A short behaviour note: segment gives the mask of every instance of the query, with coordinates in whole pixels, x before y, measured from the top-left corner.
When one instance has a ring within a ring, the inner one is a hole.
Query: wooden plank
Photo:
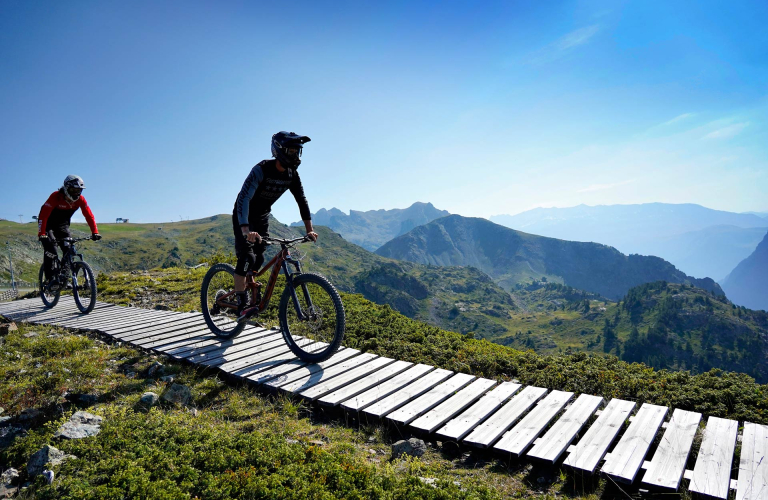
[[[269,369],[247,376],[248,380],[258,384],[262,384],[273,380],[279,385],[282,381],[286,381],[291,373],[303,368],[307,370],[303,373],[308,373],[308,366],[315,366],[321,369],[325,369],[360,354],[359,350],[342,347],[333,355],[325,361],[318,364],[310,364],[297,359],[292,360]]]
[[[219,369],[225,372],[230,373],[236,372],[237,370],[257,364],[261,362],[289,352],[291,351],[288,345],[283,342],[271,348],[254,354],[251,354],[246,357],[218,365]]]
[[[476,427],[462,442],[484,448],[489,447],[519,419],[525,411],[546,395],[547,389],[533,386],[529,386],[525,388],[508,403],[484,422]]]
[[[459,441],[468,434],[480,423],[499,408],[520,389],[521,385],[516,383],[508,382],[504,382],[483,396],[478,402],[467,409],[460,415],[449,422],[437,431],[438,436]]]
[[[145,345],[156,341],[163,340],[169,343],[176,339],[182,339],[187,337],[194,332],[203,332],[210,331],[205,324],[190,324],[186,325],[181,325],[163,329],[155,330],[157,329],[148,328],[139,334],[135,334],[128,337],[117,335],[109,335],[118,340],[136,345]],[[199,333],[194,334],[199,336]]]
[[[745,421],[743,432],[736,496],[736,500],[768,500],[768,425],[760,425]]]
[[[126,331],[120,333],[110,332],[105,332],[114,337],[127,342],[134,342],[144,338],[170,333],[190,328],[201,327],[207,327],[204,321],[197,318],[190,318],[167,322],[159,322],[152,320],[137,324]]]
[[[565,460],[564,465],[592,474],[614,440],[635,407],[635,402],[613,399],[609,403],[592,426],[591,426]]]
[[[738,422],[716,417],[709,417],[703,433],[703,438],[689,485],[688,490],[716,498],[727,499],[729,494],[731,474],[731,467],[733,459],[738,431]]]
[[[385,418],[397,424],[404,425],[409,423],[438,405],[466,386],[473,381],[476,377],[468,374],[458,373],[453,376],[449,379],[436,387],[391,413]]]
[[[337,406],[342,402],[359,394],[367,390],[372,387],[377,386],[409,368],[414,364],[403,361],[396,361],[371,374],[356,381],[350,384],[335,390],[319,399],[320,404],[331,406]]]
[[[246,366],[233,370],[229,370],[230,374],[238,377],[245,378],[252,377],[256,378],[260,372],[264,372],[277,367],[280,365],[299,359],[290,350],[280,353],[273,357],[256,361]],[[327,342],[323,344],[327,346]]]
[[[531,410],[523,419],[501,438],[493,448],[511,453],[517,456],[522,455],[530,445],[538,436],[555,416],[573,397],[573,392],[552,391]]]
[[[378,357],[360,366],[341,372],[336,376],[312,385],[299,391],[293,391],[306,399],[316,400],[330,393],[338,390],[356,381],[395,362],[392,358]]]
[[[431,365],[419,364],[410,368],[396,376],[361,393],[341,403],[342,407],[348,410],[358,411],[386,397],[395,392],[399,389],[413,382],[427,373],[435,369]]]
[[[146,348],[150,347],[154,347],[164,352],[171,353],[177,357],[183,356],[193,350],[200,349],[208,345],[216,345],[221,346],[226,342],[230,342],[237,339],[245,340],[265,337],[276,334],[273,330],[266,330],[259,328],[249,328],[244,331],[233,339],[225,340],[217,337],[205,326],[198,329],[194,329],[186,333],[180,335],[162,336],[156,340],[146,339],[136,344]],[[205,346],[199,342],[206,342]],[[207,342],[212,339],[215,342]]]
[[[557,461],[598,408],[604,402],[602,397],[585,394],[581,394],[577,399],[534,446],[528,453],[529,456],[543,460],[553,464]]]
[[[267,386],[274,387],[284,392],[300,392],[312,386],[367,363],[377,358],[376,354],[364,353],[337,364],[331,366],[327,366],[323,363],[315,364],[310,364],[267,382]]]
[[[272,335],[251,341],[247,341],[237,349],[237,344],[232,352],[225,352],[215,357],[211,352],[209,359],[200,362],[207,366],[218,367],[225,364],[232,366],[242,366],[247,365],[250,359],[276,347],[287,347],[281,335],[276,338]],[[238,361],[237,365],[233,364]]]
[[[153,349],[163,351],[170,351],[174,349],[192,349],[200,346],[193,346],[193,343],[205,340],[215,340],[220,344],[222,340],[217,337],[205,326],[189,328],[171,335],[162,335],[145,338],[135,341],[129,341],[130,344],[149,349]],[[241,334],[244,336],[250,336],[250,334]]]
[[[193,363],[204,364],[208,365],[210,361],[219,364],[242,357],[244,352],[254,347],[260,350],[265,350],[280,344],[283,340],[281,335],[275,334],[269,336],[253,340],[249,339],[232,339],[222,342],[220,346],[212,350],[206,349],[190,351],[178,357]]]
[[[188,320],[195,316],[185,316],[165,314],[162,312],[153,312],[150,314],[127,316],[123,316],[118,320],[114,320],[101,326],[104,332],[116,336],[120,335],[122,336],[129,335],[145,324],[150,323],[154,326],[158,326],[172,324],[181,320]]]
[[[382,417],[427,392],[453,375],[452,371],[441,369],[437,369],[418,379],[376,402],[367,406],[363,410],[366,415],[373,417]]]
[[[96,309],[91,313],[83,317],[81,324],[84,327],[117,328],[117,326],[146,320],[148,318],[159,318],[164,317],[157,313],[143,310],[139,310],[127,312],[122,308],[115,307],[103,310],[103,314],[96,315]]]
[[[412,422],[410,426],[428,433],[432,433],[449,420],[473,404],[479,399],[490,389],[496,385],[496,381],[481,378],[475,380],[470,384],[434,408]]]
[[[643,483],[650,485],[677,490],[681,481],[687,460],[701,417],[700,413],[686,411],[679,409],[675,409],[668,426],[650,464],[643,477]]]
[[[633,482],[656,435],[663,422],[668,410],[666,407],[644,403],[615,448],[610,454],[606,456],[606,461],[600,471],[616,480],[627,483]]]

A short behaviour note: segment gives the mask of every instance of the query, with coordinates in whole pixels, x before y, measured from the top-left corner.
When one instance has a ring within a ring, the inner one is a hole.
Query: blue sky
[[[231,212],[235,197],[251,166],[269,155],[269,137],[280,129],[310,135],[300,170],[312,211],[334,206],[346,211],[403,207],[420,200],[468,217],[515,213],[535,207],[653,202],[694,203],[729,211],[768,210],[768,2],[691,1],[583,2],[291,2],[99,1],[53,2],[4,0],[0,6],[0,166],[6,187],[0,202],[0,217],[29,219],[69,172],[85,177],[86,195],[99,221],[128,217],[137,222],[177,220]],[[289,194],[276,204],[274,214],[285,223],[298,220],[298,209]]]

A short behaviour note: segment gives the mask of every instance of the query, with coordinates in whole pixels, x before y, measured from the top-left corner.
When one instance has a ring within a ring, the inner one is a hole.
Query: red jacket
[[[81,196],[75,201],[70,203],[61,190],[52,193],[41,209],[38,218],[38,236],[44,236],[49,229],[56,229],[63,226],[69,227],[71,217],[75,211],[79,208],[84,216],[90,228],[92,233],[98,233],[96,222],[85,198]]]

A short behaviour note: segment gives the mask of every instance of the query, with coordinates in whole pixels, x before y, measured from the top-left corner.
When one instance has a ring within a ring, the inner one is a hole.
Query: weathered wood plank
[[[377,386],[381,384],[412,366],[412,363],[403,361],[396,361],[379,370],[354,382],[335,390],[319,399],[319,402],[324,405],[335,406],[348,399],[352,398],[374,386]]]
[[[623,426],[636,405],[634,402],[612,399],[592,426],[587,431],[566,459],[564,465],[592,474]]]
[[[410,426],[429,433],[433,432],[449,420],[460,413],[473,404],[479,399],[490,389],[496,385],[496,381],[481,378],[475,380],[467,386],[434,408],[412,422]]]
[[[207,327],[207,325],[199,318],[189,318],[161,324],[157,324],[155,321],[140,324],[127,331],[120,333],[116,333],[108,332],[111,336],[127,342],[136,342],[151,337],[155,337],[169,333],[181,331],[191,328]]]
[[[284,392],[298,393],[315,385],[368,363],[379,357],[370,353],[364,353],[337,364],[330,366],[323,365],[323,363],[317,364],[310,364],[288,373],[281,377],[269,381],[265,384],[271,387],[275,387]]]
[[[476,377],[467,374],[459,373],[449,379],[436,387],[391,413],[385,418],[397,424],[404,425],[409,423],[430,410],[452,396],[457,391],[461,389],[473,381]]]
[[[768,500],[768,425],[760,425],[745,421],[743,432],[736,496],[736,500]]]
[[[178,321],[179,317],[162,314],[153,313],[153,314],[138,315],[132,316],[124,316],[118,319],[113,319],[109,322],[98,324],[98,327],[108,334],[115,336],[122,335],[120,336],[129,335],[137,330],[140,325],[150,323],[154,326],[158,326],[172,324]]]
[[[348,410],[359,411],[368,406],[392,394],[401,388],[413,382],[427,373],[435,369],[431,365],[417,364],[394,377],[374,386],[369,389],[342,402],[341,406]]]
[[[629,483],[633,482],[655,437],[665,418],[668,408],[644,403],[627,430],[622,437],[614,450],[607,456],[601,472],[621,482]]]
[[[336,376],[312,385],[312,386],[295,392],[304,398],[312,400],[316,400],[332,392],[340,389],[385,367],[395,362],[395,359],[379,357],[364,364],[340,373]]]
[[[534,446],[528,453],[528,456],[544,460],[550,463],[555,463],[602,403],[603,397],[585,394],[581,394],[577,399]]]
[[[283,342],[273,347],[254,354],[250,354],[243,358],[217,365],[219,369],[228,373],[232,373],[242,368],[250,366],[286,353],[290,352],[290,348]]]
[[[707,425],[703,432],[703,438],[691,479],[688,490],[716,498],[727,499],[729,494],[731,474],[731,467],[733,459],[738,431],[738,422],[716,417],[708,417]]]
[[[260,372],[247,376],[248,380],[258,384],[262,384],[274,380],[278,385],[282,382],[287,381],[290,374],[300,369],[305,368],[304,374],[309,374],[309,370],[308,366],[314,366],[320,369],[325,369],[355,356],[361,352],[357,350],[348,348],[339,348],[341,349],[325,361],[318,364],[310,364],[297,359],[293,359],[287,362]]]
[[[490,446],[518,420],[522,415],[526,411],[538,401],[546,395],[547,389],[533,386],[529,386],[525,388],[508,403],[484,422],[473,429],[471,433],[462,442],[479,447],[485,448]]]
[[[494,448],[518,456],[522,455],[560,410],[573,398],[573,392],[553,391],[542,400],[516,425],[497,442]]]
[[[234,338],[226,340],[218,338],[208,330],[207,325],[199,329],[192,329],[187,333],[170,336],[161,336],[156,340],[149,339],[143,340],[137,344],[143,347],[156,346],[161,350],[170,354],[176,357],[182,357],[187,355],[192,351],[201,352],[205,346],[196,344],[195,339],[199,342],[204,338],[212,337],[216,342],[210,343],[211,346],[216,346],[221,347],[227,345],[236,340],[240,342],[254,340],[268,337],[273,338],[276,332],[273,330],[268,330],[253,328],[244,330],[241,334]],[[215,347],[210,347],[209,351],[215,349]],[[191,344],[188,339],[192,339]]]
[[[687,460],[701,417],[700,413],[686,411],[679,409],[675,409],[657,450],[643,478],[643,483],[650,485],[677,490],[681,481]]]
[[[382,417],[408,403],[431,390],[446,380],[453,375],[452,371],[441,369],[437,369],[430,372],[378,401],[371,404],[364,408],[363,412],[371,417]]]
[[[179,357],[191,362],[209,365],[210,362],[221,364],[228,361],[242,357],[244,352],[252,348],[263,350],[276,346],[283,342],[282,335],[274,334],[269,336],[252,340],[253,339],[240,339],[236,338],[227,340],[222,342],[220,347],[212,350],[204,349],[200,351],[194,350]]]
[[[468,408],[457,417],[454,418],[437,431],[438,436],[459,441],[468,434],[480,423],[499,408],[521,388],[521,385],[513,382],[504,382],[486,394],[475,404]]]

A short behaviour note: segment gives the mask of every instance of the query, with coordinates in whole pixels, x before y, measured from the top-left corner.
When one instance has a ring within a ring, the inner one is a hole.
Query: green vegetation
[[[761,382],[768,382],[768,328],[759,314],[737,308],[718,295],[687,285],[676,292],[673,283],[667,291],[641,285],[641,309],[630,313],[618,302],[559,283],[542,275],[525,283],[517,283],[509,293],[483,272],[473,267],[423,265],[381,257],[351,243],[326,227],[318,227],[319,243],[299,245],[294,254],[300,258],[305,269],[326,275],[341,291],[361,294],[368,300],[387,305],[409,317],[445,329],[521,349],[532,349],[541,354],[590,353],[616,356],[627,361],[641,361],[656,368],[679,369],[701,373],[713,368],[746,372]],[[152,224],[105,224],[100,227],[106,238],[100,242],[81,245],[85,258],[101,270],[118,269],[141,273],[146,268],[165,267],[148,286],[128,276],[114,275],[101,284],[101,292],[115,301],[149,307],[160,305],[188,310],[199,309],[196,286],[173,269],[180,267],[231,259],[231,218],[225,214],[211,218],[160,225]],[[1,222],[0,234],[15,234],[13,253],[23,253],[24,246],[18,242],[28,237],[34,253],[29,270],[36,275],[39,264],[39,245],[34,238],[35,226]],[[271,220],[271,235],[286,237],[299,234],[299,230]],[[678,316],[688,321],[672,321],[659,310],[663,301],[676,304]],[[199,283],[206,269],[188,271]],[[713,307],[703,307],[701,301],[713,303]],[[86,227],[74,226],[75,231],[86,231]],[[637,296],[633,288],[628,296]],[[269,256],[276,250],[270,246]]]
[[[127,370],[143,375],[156,358],[134,350],[56,329],[21,325],[19,330],[3,337],[3,361],[0,365],[0,405],[13,420],[4,424],[0,448],[0,463],[20,469],[22,483],[31,479],[31,484],[18,498],[100,499],[105,498],[329,498],[497,498],[510,495],[529,496],[537,493],[523,483],[524,474],[511,474],[494,460],[474,468],[432,449],[420,459],[389,459],[389,444],[399,438],[381,427],[370,426],[348,429],[290,398],[262,395],[247,387],[229,387],[214,376],[165,360],[164,371],[192,390],[192,401],[187,408],[163,402],[148,410],[138,401],[145,390],[162,394],[170,384],[153,378],[128,378]],[[101,431],[97,436],[79,440],[54,439],[53,433],[78,408],[104,417]],[[49,486],[42,477],[28,478],[25,466],[29,456],[48,443],[75,457],[54,467],[55,481]],[[64,394],[89,394],[99,398],[93,406],[86,408]],[[31,408],[42,412],[31,420],[19,420],[20,411]],[[546,486],[551,492],[564,487],[563,481]],[[435,478],[432,486],[419,477]]]
[[[565,355],[541,355],[530,350],[522,351],[464,334],[448,331],[408,318],[386,305],[378,305],[357,294],[342,293],[342,297],[347,315],[345,345],[381,355],[497,379],[516,379],[526,384],[599,395],[608,398],[621,398],[698,411],[711,415],[768,424],[768,386],[756,384],[753,378],[747,375],[714,369],[700,374],[659,370],[640,363],[629,363],[609,355],[592,355],[582,352]],[[121,303],[132,302],[149,305],[156,292],[165,306],[185,310],[198,309],[198,292],[203,274],[200,270],[168,269],[157,273],[135,274],[124,273],[100,277],[100,287],[106,290],[105,299]],[[268,326],[275,324],[277,301],[273,300],[270,309],[261,317]],[[129,291],[143,289],[137,298],[126,300],[118,290]],[[281,293],[281,278],[275,297]]]

